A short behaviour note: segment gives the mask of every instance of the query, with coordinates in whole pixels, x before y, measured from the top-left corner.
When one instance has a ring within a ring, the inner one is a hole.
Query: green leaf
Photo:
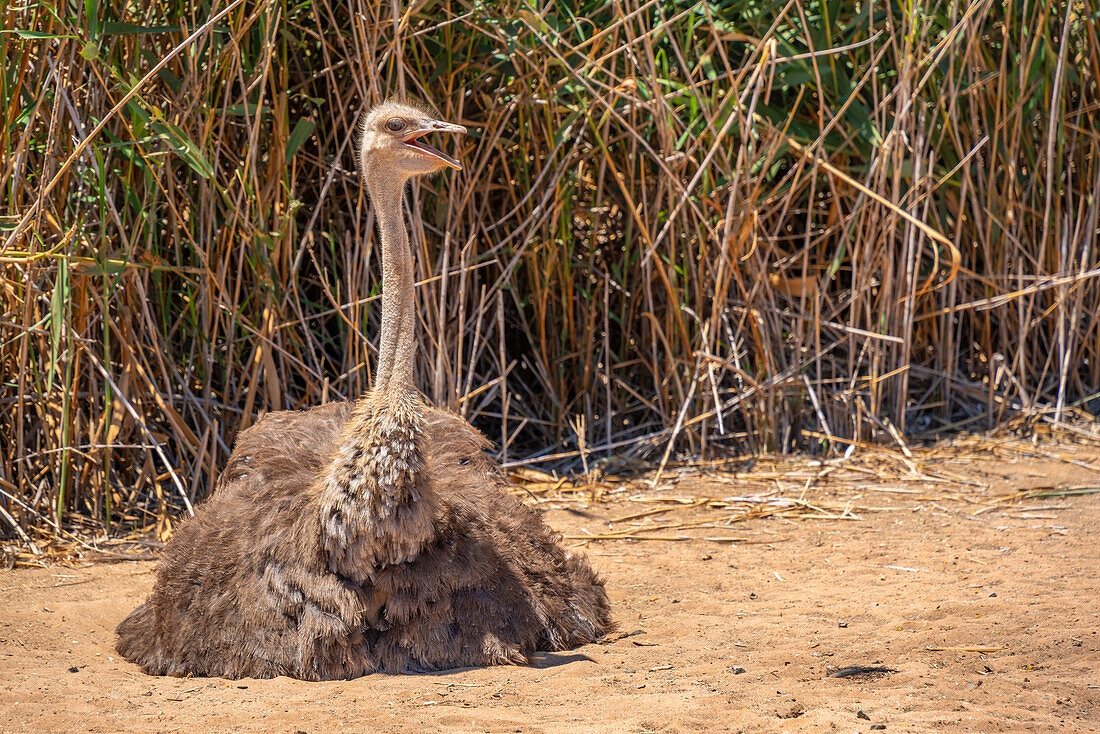
[[[104,259],[98,262],[98,269],[103,276],[110,278],[114,278],[125,271],[127,263],[125,261],[114,259]]]
[[[99,34],[99,23],[98,19],[99,5],[98,0],[85,0],[84,3],[86,21],[88,25],[88,30],[91,43],[97,46],[96,40]]]
[[[53,34],[37,31],[14,29],[11,30],[0,30],[0,33],[13,33],[21,38],[33,40],[48,39],[69,39],[77,37],[73,35],[67,35]]]
[[[222,109],[227,114],[238,116],[255,116],[263,111],[263,104],[251,103],[232,105]]]
[[[210,163],[206,160],[200,147],[186,135],[182,129],[175,125],[166,121],[158,120],[149,125],[152,130],[166,140],[175,153],[185,160],[196,173],[204,178],[209,179],[214,176],[214,171]]]
[[[315,127],[315,122],[304,118],[298,120],[289,137],[286,146],[286,160],[289,164],[299,148],[312,133]]]
[[[157,73],[159,78],[172,89],[172,91],[178,94],[182,87],[182,83],[178,77],[167,68],[162,68]],[[149,49],[142,49],[143,56],[150,65],[154,66],[160,62],[160,55]]]
[[[51,298],[50,321],[50,334],[51,354],[50,367],[47,378],[47,389],[51,389],[54,377],[60,370],[59,364],[61,331],[65,305],[68,300],[68,260],[63,257],[59,262],[57,280]]]

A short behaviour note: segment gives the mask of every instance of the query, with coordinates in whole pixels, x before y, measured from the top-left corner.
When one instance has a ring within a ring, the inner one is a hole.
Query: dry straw
[[[1095,0],[1050,3],[986,1],[820,2],[419,2],[158,1],[124,5],[89,2],[7,5],[0,35],[0,97],[3,101],[0,219],[0,532],[20,536],[160,528],[204,495],[239,431],[263,411],[305,407],[359,393],[370,382],[378,284],[370,210],[352,166],[348,137],[363,106],[395,92],[424,100],[471,129],[459,153],[466,167],[411,191],[421,322],[420,384],[433,401],[459,410],[494,437],[509,464],[598,473],[691,456],[806,449],[828,453],[881,442],[907,452],[915,434],[994,425],[1017,413],[1062,426],[1100,390],[1100,258],[1097,253],[1100,177],[1100,41]]]

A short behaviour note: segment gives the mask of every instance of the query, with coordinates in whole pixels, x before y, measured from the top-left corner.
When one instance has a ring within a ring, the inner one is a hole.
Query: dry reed
[[[434,1],[411,3],[153,0],[138,4],[10,4],[0,11],[0,98],[3,102],[0,222],[0,532],[20,535],[159,527],[203,497],[239,430],[265,412],[358,395],[370,382],[378,284],[370,211],[351,163],[349,133],[363,106],[394,93],[418,98],[471,128],[460,154],[467,168],[412,188],[421,321],[420,384],[432,401],[456,408],[489,433],[510,463],[600,472],[641,461],[673,466],[679,457],[803,449],[829,453],[880,442],[904,449],[915,434],[986,427],[1018,414],[1062,426],[1100,393],[1100,200],[1100,41],[1095,0],[1055,3],[931,0],[898,3],[606,0],[563,3]]]

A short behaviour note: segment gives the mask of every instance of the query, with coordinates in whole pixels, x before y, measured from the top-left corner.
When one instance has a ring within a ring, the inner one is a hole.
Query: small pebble
[[[240,689],[246,689],[249,687],[246,685],[238,685],[237,688]]]
[[[865,720],[870,721],[870,717],[861,709],[856,712],[857,718]]]
[[[740,666],[731,666],[731,672],[736,675],[743,674],[747,672],[745,668]]]
[[[995,592],[993,592],[989,594],[989,597],[997,597],[997,593]]]
[[[886,729],[886,725],[881,723],[876,723],[878,724],[872,724],[870,728],[872,730],[884,730]]]
[[[847,628],[849,624],[845,621],[841,621],[839,622],[838,623],[838,627],[841,628]]]
[[[77,673],[79,672],[79,668],[75,666],[72,666],[67,670],[71,673]]]

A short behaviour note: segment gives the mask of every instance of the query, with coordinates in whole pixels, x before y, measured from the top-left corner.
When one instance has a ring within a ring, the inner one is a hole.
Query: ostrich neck
[[[403,392],[415,392],[413,366],[415,352],[415,300],[413,267],[408,234],[403,214],[403,199],[404,181],[368,171],[367,185],[371,200],[374,205],[380,239],[382,259],[382,302],[381,329],[375,387],[376,392],[398,391]]]
[[[332,459],[319,478],[321,544],[331,570],[361,583],[371,580],[378,569],[416,557],[424,545],[434,537],[435,495],[422,474],[424,463],[421,448],[425,408],[414,387],[413,364],[415,353],[415,309],[412,259],[402,211],[404,180],[368,169],[364,172],[378,223],[382,254],[382,319],[375,389],[355,404],[342,433]]]

